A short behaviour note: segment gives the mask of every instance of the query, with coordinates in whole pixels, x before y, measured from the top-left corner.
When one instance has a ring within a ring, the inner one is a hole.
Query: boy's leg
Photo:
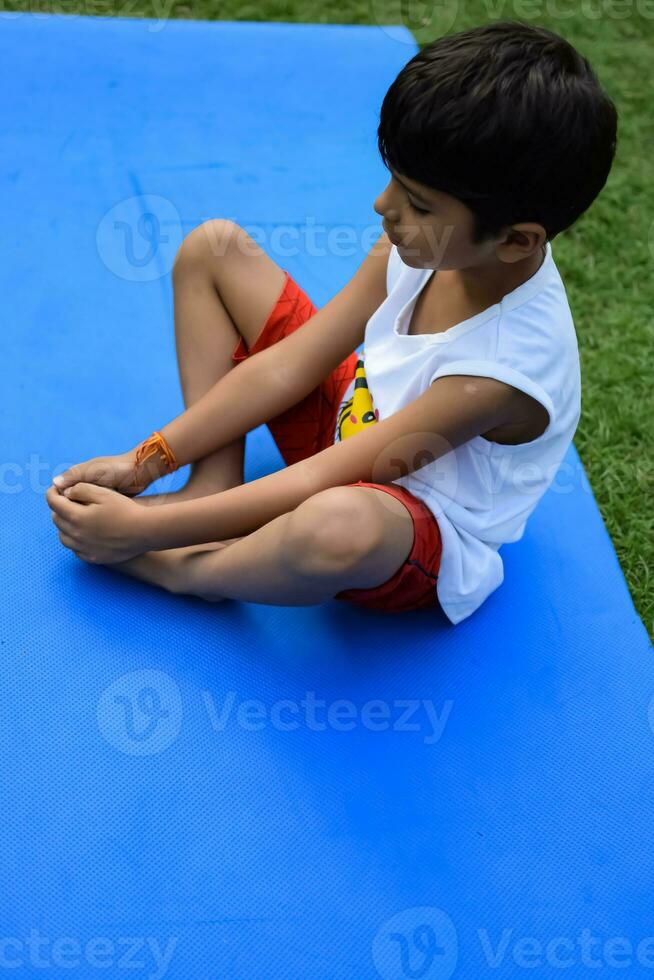
[[[373,588],[389,580],[405,561],[411,550],[414,536],[412,518],[404,504],[384,492],[370,488],[334,487],[316,494],[293,511],[279,516],[254,532],[224,547],[213,548],[202,546],[150,553],[110,567],[183,594],[197,595],[212,602],[227,598],[273,605],[312,605],[327,601],[343,590]]]
[[[173,270],[175,336],[179,372],[184,401],[187,408],[201,398],[233,366],[232,352],[241,337],[250,348],[254,344],[284,284],[284,271],[236,224],[227,220],[215,219],[203,223],[187,235],[178,251]],[[183,490],[173,495],[164,493],[133,498],[139,503],[149,505],[208,494],[243,484],[244,437],[240,438],[193,464],[190,478]]]

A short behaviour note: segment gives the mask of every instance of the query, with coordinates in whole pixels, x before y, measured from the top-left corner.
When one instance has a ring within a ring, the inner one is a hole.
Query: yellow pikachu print
[[[368,426],[378,421],[379,417],[379,410],[374,408],[372,396],[368,387],[363,360],[359,359],[356,364],[354,390],[352,396],[344,402],[339,412],[337,423],[338,441],[350,437]]]

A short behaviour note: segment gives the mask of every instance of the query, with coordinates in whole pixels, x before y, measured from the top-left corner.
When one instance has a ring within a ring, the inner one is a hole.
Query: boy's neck
[[[502,298],[527,281],[539,270],[546,258],[546,248],[544,244],[536,253],[517,263],[503,263],[496,260],[490,265],[470,267],[458,270],[447,270],[439,271],[442,286],[443,271],[450,285],[456,285],[471,303],[485,307],[499,303]]]

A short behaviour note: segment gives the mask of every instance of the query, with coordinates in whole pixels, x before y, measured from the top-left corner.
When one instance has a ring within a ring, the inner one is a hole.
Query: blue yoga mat
[[[321,306],[348,281],[380,228],[372,204],[386,177],[374,145],[377,114],[385,89],[417,48],[407,30],[376,27],[186,22],[0,14],[0,164],[3,405],[2,588],[0,974],[24,977],[166,977],[182,980],[370,980],[599,975],[653,976],[654,662],[608,535],[574,447],[518,543],[504,547],[505,582],[472,617],[456,626],[427,611],[390,617],[334,601],[315,607],[280,607],[179,597],[77,559],[60,544],[44,496],[53,474],[82,459],[125,450],[184,410],[175,361],[170,268],[181,237],[207,217],[229,217],[259,232],[259,240]],[[246,478],[254,479],[284,465],[265,426],[247,435]],[[355,231],[353,244],[336,246],[328,234],[343,225]],[[271,237],[280,225],[291,231],[281,244]],[[186,467],[164,489],[184,484]]]

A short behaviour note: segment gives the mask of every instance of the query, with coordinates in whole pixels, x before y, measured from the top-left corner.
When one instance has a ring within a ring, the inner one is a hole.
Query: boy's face
[[[481,265],[495,254],[496,240],[490,239],[480,244],[473,244],[474,216],[471,210],[459,200],[441,191],[435,190],[391,170],[391,180],[374,202],[374,210],[384,218],[384,229],[391,240],[398,248],[399,255],[406,264],[415,268],[460,269]]]

